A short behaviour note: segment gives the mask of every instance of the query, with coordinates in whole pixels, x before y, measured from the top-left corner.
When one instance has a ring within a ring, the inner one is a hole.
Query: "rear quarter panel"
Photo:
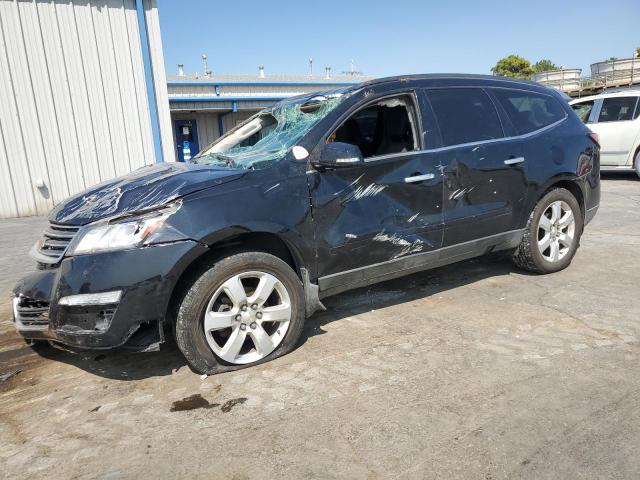
[[[635,130],[635,138],[632,146],[630,150],[626,165],[629,166],[635,166],[634,162],[639,152],[640,154],[640,114],[633,122]],[[640,100],[637,108],[640,109]]]
[[[539,200],[549,188],[560,182],[572,182],[581,189],[583,200],[583,211],[588,210],[599,205],[600,198],[599,151],[588,135],[589,131],[572,112],[567,119],[552,129],[541,132],[526,139],[523,145],[525,157],[527,161],[528,177],[530,183],[527,201],[529,206],[527,211],[531,211]],[[525,226],[528,216],[523,219],[523,227]]]

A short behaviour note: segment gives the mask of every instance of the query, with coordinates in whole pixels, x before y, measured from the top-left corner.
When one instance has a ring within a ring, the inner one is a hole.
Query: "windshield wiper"
[[[236,162],[234,161],[232,157],[224,155],[220,153],[208,153],[203,155],[195,157],[191,160],[197,163],[201,163],[199,160],[209,157],[214,159],[224,161],[225,165],[229,167],[236,168],[237,166]]]
[[[211,155],[213,155],[217,158],[224,161],[227,165],[227,166],[235,168],[237,165],[235,161],[234,161],[232,157],[218,153],[215,153]]]

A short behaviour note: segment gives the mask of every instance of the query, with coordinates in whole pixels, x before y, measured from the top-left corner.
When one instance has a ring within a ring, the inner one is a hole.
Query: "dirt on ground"
[[[74,354],[47,347],[31,350],[14,334],[8,301],[0,301],[0,465],[3,478],[201,478],[240,479],[295,478],[413,478],[640,479],[640,295],[640,181],[631,175],[606,175],[603,181],[602,208],[583,236],[581,247],[570,268],[549,276],[532,275],[515,268],[504,255],[495,254],[332,297],[326,301],[328,310],[309,318],[299,347],[287,356],[261,366],[206,378],[192,372],[172,341],[154,353],[132,353],[120,350]],[[0,297],[7,299],[14,281],[34,266],[25,255],[45,224],[46,218],[0,221]]]

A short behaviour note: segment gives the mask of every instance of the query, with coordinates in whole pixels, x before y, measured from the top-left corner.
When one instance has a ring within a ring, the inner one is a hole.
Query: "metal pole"
[[[135,2],[142,55],[144,68],[144,75],[150,118],[152,136],[153,140],[155,159],[156,162],[164,162],[162,143],[162,139],[154,79],[150,44],[147,29],[147,24],[145,12],[144,0],[136,0]]]

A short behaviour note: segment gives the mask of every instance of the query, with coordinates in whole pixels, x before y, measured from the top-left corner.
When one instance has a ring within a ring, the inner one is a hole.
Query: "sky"
[[[349,69],[351,58],[355,61],[356,69],[373,77],[417,73],[488,73],[498,59],[512,53],[522,56],[533,62],[545,57],[566,68],[583,68],[583,75],[589,74],[589,64],[613,57],[628,58],[640,44],[640,0],[505,0],[385,0],[325,0],[319,1],[261,0],[158,0],[158,4],[165,62],[167,74],[177,74],[177,64],[184,63],[187,75],[203,71],[201,54],[208,54],[209,69],[218,74],[257,74],[258,65],[264,65],[266,74],[309,74],[309,57],[314,60],[314,74],[323,75],[325,66],[331,66],[333,75]]]

